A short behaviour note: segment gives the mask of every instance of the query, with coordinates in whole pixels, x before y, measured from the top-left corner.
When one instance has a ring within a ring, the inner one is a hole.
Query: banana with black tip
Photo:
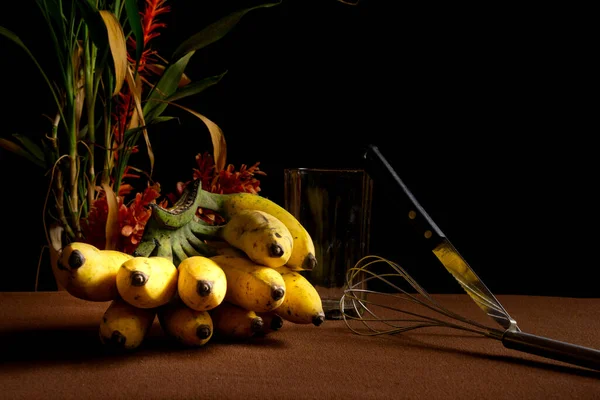
[[[227,339],[248,339],[253,337],[260,333],[263,328],[264,323],[262,318],[253,311],[245,309],[237,305],[224,301],[220,305],[209,311],[213,322],[215,336],[218,336]]]
[[[318,326],[324,322],[325,316],[320,296],[315,287],[301,274],[286,267],[283,267],[276,270],[283,277],[286,287],[286,295],[282,303],[276,310],[277,314],[288,321],[299,324],[311,324]]]
[[[212,338],[213,332],[213,322],[210,314],[206,311],[195,310],[188,307],[183,303],[179,301],[173,301],[159,308],[157,313],[159,322],[163,330],[167,335],[183,345],[193,347],[200,347],[205,345]]]
[[[275,309],[281,305],[284,300],[286,293],[285,283],[282,276],[276,269],[257,264],[245,256],[240,257],[225,255],[217,255],[210,258],[225,272],[227,283],[227,288],[225,300],[251,311],[260,312],[266,312]]]
[[[178,271],[173,262],[168,259],[163,257],[154,256],[152,257],[135,257],[123,262],[117,273],[116,279],[118,292],[121,297],[127,302],[135,307],[144,308],[155,308],[167,303],[174,297],[177,292],[178,276]]]
[[[103,345],[112,350],[132,350],[136,349],[142,344],[151,328],[156,315],[156,309],[144,309],[136,307],[126,302],[122,298],[117,298],[111,302],[109,306],[105,311],[101,320],[99,330],[100,341]]]
[[[122,263],[132,258],[129,254],[114,250],[102,250],[90,244],[82,242],[73,242],[63,247],[59,252],[59,257],[57,263],[57,278],[66,291],[75,297],[85,300],[99,302],[109,301],[119,297],[116,283],[116,275]]]
[[[317,261],[315,255],[315,248],[312,238],[302,224],[288,211],[273,201],[269,199],[256,194],[246,193],[217,194],[206,191],[200,188],[200,207],[213,210],[221,214],[226,220],[230,220],[234,215],[242,210],[258,210],[266,212],[279,220],[287,227],[291,234],[293,239],[293,243],[292,252],[286,264],[290,268],[294,270],[312,270],[317,267]]]
[[[260,210],[248,209],[238,211],[224,224],[218,232],[223,239],[234,247],[244,251],[249,258],[256,263],[270,267],[275,268],[285,265],[288,261],[292,253],[293,245],[293,239],[291,233],[285,224],[270,214]]]
[[[178,267],[178,294],[183,303],[194,310],[205,311],[216,307],[224,300],[227,289],[227,279],[224,271],[217,263],[209,258],[202,256],[193,256],[187,258],[180,263]]]
[[[266,335],[279,330],[283,327],[285,320],[281,316],[277,314],[277,310],[267,312],[260,312],[255,314],[262,318],[263,322],[263,326],[259,333],[262,335]]]

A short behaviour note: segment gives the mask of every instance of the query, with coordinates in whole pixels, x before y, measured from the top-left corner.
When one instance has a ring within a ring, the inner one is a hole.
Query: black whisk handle
[[[581,366],[596,370],[600,370],[600,351],[598,350],[552,339],[522,332],[506,331],[503,335],[501,340],[504,346],[507,348],[516,350]]]

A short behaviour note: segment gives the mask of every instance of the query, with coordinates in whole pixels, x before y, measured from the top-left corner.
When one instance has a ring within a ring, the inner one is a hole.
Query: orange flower
[[[259,169],[259,161],[249,168],[243,163],[238,172],[236,172],[233,164],[229,164],[224,170],[217,172],[215,167],[213,158],[207,151],[202,155],[198,154],[196,157],[198,168],[193,170],[193,175],[194,179],[202,179],[202,189],[210,192],[223,194],[238,193],[242,192],[256,194],[260,191],[260,182],[254,175],[267,175]],[[220,215],[212,210],[199,208],[197,214],[200,218],[209,223],[219,225],[224,223],[225,219]]]
[[[151,209],[147,206],[151,203],[155,203],[160,194],[160,184],[154,184],[153,186],[149,186],[141,193],[138,192],[133,200],[127,205],[123,204],[124,200],[124,196],[121,191],[117,197],[118,203],[118,219],[120,234],[117,244],[117,250],[130,254],[134,252],[142,238],[145,226],[151,215]],[[108,206],[105,195],[103,193],[99,198],[95,200],[88,216],[82,223],[82,227],[86,242],[92,244],[100,249],[104,249],[106,240],[105,229],[108,217]],[[166,206],[166,203],[162,203],[161,206]]]
[[[216,172],[213,157],[207,151],[202,155],[198,154],[196,157],[197,169],[193,169],[193,179],[201,179],[203,189],[215,193],[236,193],[243,192],[257,194],[261,190],[259,181],[254,175],[267,175],[259,169],[259,162],[248,168],[244,163],[236,173],[234,165],[229,164],[223,171]]]

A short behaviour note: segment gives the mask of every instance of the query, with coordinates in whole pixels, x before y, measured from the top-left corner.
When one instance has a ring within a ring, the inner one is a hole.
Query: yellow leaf
[[[119,93],[126,78],[126,74],[128,63],[127,56],[126,39],[122,27],[117,18],[113,13],[107,10],[100,10],[100,13],[106,26],[108,33],[108,38],[114,64],[115,74],[115,87],[113,92],[113,96]]]
[[[105,193],[107,201],[108,211],[107,220],[105,230],[106,241],[105,244],[105,249],[110,250],[116,250],[119,232],[118,209],[118,200],[112,188],[107,184],[103,182],[102,187]]]
[[[217,170],[218,171],[223,170],[225,166],[227,153],[226,142],[222,130],[212,121],[203,115],[183,106],[171,102],[170,104],[178,107],[188,112],[202,120],[207,127],[211,136],[213,147],[213,156]]]
[[[154,156],[148,133],[145,127],[145,123],[142,106],[141,105],[141,92],[142,90],[141,79],[139,75],[137,75],[137,79],[133,77],[133,72],[130,67],[127,70],[127,74],[126,78],[132,94],[133,96],[135,106],[135,110],[130,121],[128,129],[132,129],[140,126],[144,127],[142,130],[145,141],[147,146],[148,156],[150,163],[150,176],[153,172]]]
[[[126,81],[129,87],[130,92],[134,100],[135,109],[129,121],[126,129],[128,130],[136,128],[140,125],[140,121],[142,121],[142,127],[143,125],[143,113],[141,107],[141,95],[142,87],[140,74],[134,79],[131,67],[132,66],[128,66],[126,78]]]

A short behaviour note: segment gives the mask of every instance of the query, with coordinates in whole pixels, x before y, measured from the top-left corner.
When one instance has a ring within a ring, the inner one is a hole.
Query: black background
[[[376,143],[423,206],[494,293],[597,297],[598,249],[596,227],[598,221],[596,120],[589,50],[584,44],[587,25],[574,23],[566,10],[511,8],[498,5],[419,5],[381,0],[361,0],[355,7],[335,0],[285,0],[279,6],[251,11],[226,38],[195,54],[186,72],[194,79],[227,71],[222,81],[198,97],[182,102],[213,120],[223,129],[228,146],[228,162],[237,167],[258,162],[267,175],[261,179],[262,194],[283,205],[283,169],[289,167],[360,167],[362,151],[367,144]],[[40,171],[0,148],[0,206],[4,209],[0,290],[33,290],[43,236],[41,213],[46,187]],[[402,264],[430,292],[461,291],[430,254],[414,247],[404,233],[403,210],[398,209],[394,192],[375,182],[371,251]],[[12,43],[0,37],[3,89],[0,132],[3,137],[15,132],[43,132],[45,122],[41,115],[52,110],[44,82],[30,60]],[[182,122],[168,122],[150,133],[156,156],[155,177],[169,193],[176,181],[190,179],[196,153],[212,150],[209,136],[202,123],[177,110],[171,110]],[[217,18],[240,7],[257,4],[248,0],[235,2],[171,0],[172,12],[163,19],[169,26],[155,42],[164,57],[171,53],[180,42]],[[31,0],[2,6],[0,24],[17,32],[36,51],[52,58],[43,25]],[[41,288],[52,288],[45,266]]]

